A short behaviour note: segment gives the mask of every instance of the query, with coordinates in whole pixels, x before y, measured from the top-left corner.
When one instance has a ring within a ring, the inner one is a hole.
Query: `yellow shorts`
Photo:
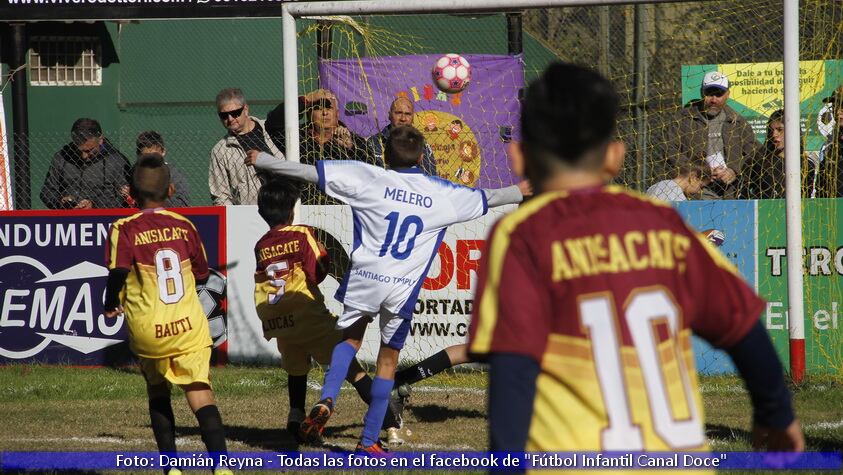
[[[334,347],[342,340],[342,331],[335,329],[324,333],[321,337],[303,343],[288,341],[282,338],[276,338],[277,346],[282,358],[281,367],[289,374],[293,376],[301,376],[307,374],[311,366],[310,358],[312,358],[320,364],[329,365]]]
[[[211,345],[196,351],[171,357],[154,359],[138,357],[141,370],[149,386],[156,386],[167,382],[177,385],[187,385],[193,383],[204,383],[211,387],[209,370],[211,353]]]

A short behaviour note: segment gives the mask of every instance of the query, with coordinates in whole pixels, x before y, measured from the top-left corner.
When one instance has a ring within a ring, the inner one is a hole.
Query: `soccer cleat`
[[[384,419],[383,428],[385,430],[394,428],[399,429],[403,428],[402,408],[398,404],[393,394],[388,401],[389,409]],[[394,417],[390,417],[391,413]]]
[[[379,441],[372,445],[367,447],[363,446],[362,441],[359,441],[357,445],[355,452],[356,453],[368,456],[377,457],[390,457],[388,450],[384,447],[380,441]]]
[[[411,386],[405,383],[396,387],[392,392],[390,400],[390,404],[393,409],[400,424],[403,426],[403,414],[404,410],[409,403],[411,392]]]
[[[301,424],[305,418],[304,410],[297,408],[291,408],[288,417],[286,427],[287,431],[295,437],[298,437]]]
[[[395,427],[386,429],[387,435],[387,446],[391,448],[396,447],[403,445],[405,441],[401,437],[399,431],[401,430],[398,428],[393,428]]]
[[[326,424],[333,412],[333,402],[331,398],[327,398],[318,402],[312,409],[310,413],[301,424],[298,432],[300,440],[305,443],[322,445],[322,433]]]

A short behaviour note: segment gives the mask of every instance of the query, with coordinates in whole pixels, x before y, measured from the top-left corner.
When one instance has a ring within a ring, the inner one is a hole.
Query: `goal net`
[[[487,188],[501,188],[517,181],[508,163],[505,147],[519,136],[518,94],[552,60],[591,65],[615,82],[623,101],[618,134],[629,150],[618,182],[638,191],[677,190],[675,207],[700,232],[719,231],[723,238],[720,249],[769,303],[761,318],[773,338],[784,362],[788,360],[788,336],[785,246],[784,167],[778,136],[783,104],[783,2],[763,0],[552,8],[486,15],[393,15],[339,16],[297,19],[298,89],[302,95],[328,89],[342,125],[352,133],[346,151],[319,145],[307,129],[316,119],[310,103],[301,112],[301,159],[348,158],[378,161],[377,137],[390,123],[390,104],[401,97],[413,106],[413,125],[423,133],[432,153],[435,174],[454,183]],[[805,266],[805,329],[809,373],[841,373],[843,340],[839,320],[843,255],[838,227],[837,158],[820,163],[821,150],[836,139],[833,106],[826,98],[843,82],[842,42],[843,6],[839,1],[816,0],[800,2],[801,111],[802,151]],[[448,346],[464,342],[479,257],[488,228],[506,209],[490,213],[490,217],[451,228],[417,300],[406,357],[415,361]],[[301,221],[321,227],[343,245],[338,257],[344,260],[351,245],[351,216],[340,206],[319,206],[318,198],[306,198]],[[430,73],[437,59],[446,53],[458,53],[471,64],[471,82],[462,92],[447,94],[435,87]],[[731,370],[729,361],[701,342],[697,342],[697,368],[708,374]],[[717,86],[729,85],[722,122],[712,118],[717,108]],[[372,333],[361,355],[373,359],[377,341]],[[703,178],[702,190],[686,183]],[[709,120],[715,139],[708,141]]]

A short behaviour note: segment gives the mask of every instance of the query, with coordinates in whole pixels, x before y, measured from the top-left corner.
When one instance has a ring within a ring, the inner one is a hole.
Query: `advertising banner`
[[[843,373],[843,286],[843,236],[840,232],[839,223],[843,222],[843,202],[839,199],[815,199],[803,201],[803,261],[806,368],[809,373]],[[762,317],[783,362],[789,361],[788,343],[789,333],[787,282],[785,201],[781,200],[760,200],[758,204],[758,216],[767,217],[758,222],[758,291],[768,301],[766,314]]]
[[[401,353],[402,361],[419,361],[441,349],[466,341],[468,324],[471,315],[479,261],[488,230],[498,219],[515,206],[505,206],[489,210],[486,216],[470,222],[449,227],[438,253],[434,259],[415,306],[410,334]],[[254,306],[255,243],[269,228],[258,215],[256,206],[231,206],[227,208],[229,229],[227,248],[229,261],[227,266],[229,281],[228,293],[229,323],[229,357],[232,362],[279,361],[280,357],[274,341],[266,341]],[[346,254],[352,249],[352,219],[349,206],[302,206],[295,221],[323,229],[341,244]],[[359,357],[363,361],[374,362],[379,346],[378,325],[369,325]],[[342,305],[333,298],[339,284],[332,276],[328,276],[320,285],[327,307],[336,315],[342,312]]]
[[[117,219],[131,214],[137,210],[108,209],[79,211],[28,211],[0,212],[0,363],[42,363],[92,366],[121,364],[130,360],[124,317],[106,318],[101,314],[108,271],[105,265],[105,249],[109,225]],[[202,237],[210,266],[217,269],[225,261],[225,217],[223,208],[176,208],[193,222]]]
[[[726,238],[719,249],[738,269],[743,278],[755,288],[756,278],[755,211],[755,201],[687,201],[675,203],[675,208],[688,224],[702,233],[714,229],[722,232]],[[733,373],[736,369],[724,351],[716,350],[700,338],[694,337],[695,362],[698,370],[705,374],[714,374]]]
[[[517,182],[515,175],[511,173],[505,146],[517,133],[520,116],[519,92],[524,86],[523,61],[522,56],[464,55],[471,66],[471,84],[459,94],[446,94],[432,85],[431,70],[441,55],[409,55],[402,56],[367,57],[347,60],[333,60],[320,63],[320,86],[337,94],[341,111],[340,120],[354,132],[365,137],[373,135],[389,124],[388,114],[392,101],[401,95],[413,101],[415,115],[413,125],[422,132],[433,151],[439,176],[467,186],[486,188],[501,188]]]
[[[128,361],[124,320],[106,320],[100,313],[107,272],[104,263],[104,247],[109,224],[130,210],[99,210],[91,211],[40,211],[0,212],[0,363],[27,362],[85,365],[109,365]],[[788,360],[788,334],[784,202],[779,200],[754,201],[695,201],[676,204],[677,211],[700,232],[716,228],[726,236],[721,251],[769,304],[760,318],[769,332],[785,365]],[[443,348],[464,342],[472,310],[477,271],[488,228],[512,207],[492,209],[486,217],[449,228],[416,302],[410,334],[401,361],[420,360]],[[266,341],[254,305],[254,244],[268,229],[254,206],[233,206],[225,208],[193,208],[181,210],[199,229],[212,267],[224,270],[228,277],[228,359],[237,362],[277,362],[280,358],[274,341]],[[835,225],[843,218],[839,200],[809,200],[804,202],[806,356],[809,373],[839,373],[843,365],[843,334],[840,319],[843,290],[843,241]],[[324,229],[348,254],[352,239],[352,218],[347,206],[302,206],[296,221]],[[694,341],[697,368],[703,375],[734,372],[728,357],[698,339]],[[339,282],[329,275],[320,286],[329,310],[339,315],[343,307],[333,298]],[[359,355],[364,361],[374,361],[378,346],[378,327],[372,324]]]

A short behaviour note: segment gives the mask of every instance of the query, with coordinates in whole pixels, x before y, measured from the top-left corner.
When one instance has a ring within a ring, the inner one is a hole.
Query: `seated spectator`
[[[735,199],[738,193],[738,180],[745,162],[755,154],[759,145],[748,122],[727,104],[730,93],[729,79],[721,72],[713,71],[705,75],[701,84],[701,99],[693,101],[678,112],[672,125],[667,132],[666,142],[668,159],[677,160],[681,157],[704,157],[712,170],[712,180],[703,190],[702,199]]]
[[[95,119],[81,118],[74,122],[71,131],[71,142],[67,144],[53,156],[40,196],[43,203],[50,209],[71,209],[116,208],[125,207],[125,201],[121,191],[128,182],[129,160],[104,137],[100,125]]]
[[[780,109],[772,113],[767,122],[767,134],[764,144],[758,148],[757,152],[745,165],[740,187],[740,198],[749,199],[785,199],[785,148],[784,111]],[[815,163],[806,158],[803,152],[802,173],[802,190],[803,196],[808,197],[812,179],[815,174]]]
[[[227,88],[219,92],[216,98],[216,104],[219,118],[228,132],[210,151],[209,178],[209,187],[213,204],[221,206],[246,204],[257,205],[257,194],[262,182],[260,175],[251,167],[246,167],[243,163],[247,150],[256,149],[274,156],[279,159],[285,158],[271,137],[263,121],[251,116],[243,92],[236,88]]]
[[[339,121],[338,101],[335,95],[328,90],[320,89],[299,98],[298,107],[303,117],[303,124],[300,128],[300,163],[315,165],[318,160],[357,160],[372,164],[377,164],[369,153],[365,139],[351,131]],[[286,149],[284,134],[284,104],[281,103],[267,115],[266,127],[283,153]],[[313,184],[307,183],[302,192],[301,197],[302,204],[341,204],[324,194]]]
[[[832,131],[820,152],[816,169],[816,174],[811,181],[810,197],[825,198],[843,197],[843,84],[836,89],[832,95],[824,99],[824,102],[832,104],[834,123]]]
[[[171,164],[168,163],[169,167],[171,183],[173,184],[175,191],[173,195],[165,200],[165,207],[189,207],[190,195],[188,183],[183,174]],[[164,143],[163,137],[156,131],[148,131],[140,133],[136,140],[136,156],[139,158],[144,155],[149,154],[158,154],[166,158],[167,152]],[[134,207],[135,205],[134,201],[129,194],[129,185],[124,186],[124,194],[128,205]]]
[[[406,97],[401,96],[395,99],[390,106],[389,117],[389,124],[378,133],[368,138],[367,142],[376,164],[381,167],[384,167],[383,154],[384,147],[393,128],[404,125],[412,125],[414,116],[414,103]],[[426,175],[437,176],[436,165],[432,149],[429,144],[424,143],[424,156],[419,165]]]
[[[313,165],[319,160],[358,160],[373,164],[377,164],[369,153],[365,139],[350,131],[339,119],[339,110],[337,98],[332,92],[324,89],[318,89],[298,98],[298,110],[302,124],[299,128],[300,138],[300,162]],[[330,267],[327,272],[340,281],[348,268],[350,262],[348,254],[340,241],[328,232],[320,228],[315,228],[317,240],[324,243],[329,256]],[[286,105],[282,102],[267,114],[266,129],[282,153],[286,153],[285,124],[284,112]],[[305,205],[342,205],[342,203],[326,195],[314,183],[303,183],[300,198],[301,203]]]
[[[705,163],[699,160],[695,160],[681,159],[676,167],[676,172],[674,178],[657,182],[648,189],[646,193],[651,196],[666,201],[685,201],[691,199],[699,198],[702,188],[711,182],[711,168]]]

